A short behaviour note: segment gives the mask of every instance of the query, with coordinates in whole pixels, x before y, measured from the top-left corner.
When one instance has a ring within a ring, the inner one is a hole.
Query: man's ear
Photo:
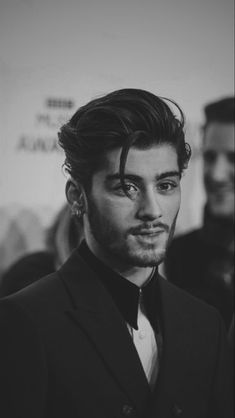
[[[73,211],[73,208],[79,208],[79,209],[83,214],[86,210],[86,202],[85,193],[83,187],[77,181],[76,183],[74,179],[71,178],[67,181],[65,191],[68,202],[72,209]]]

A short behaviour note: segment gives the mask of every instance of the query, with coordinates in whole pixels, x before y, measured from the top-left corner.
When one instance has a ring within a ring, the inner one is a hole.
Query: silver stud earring
[[[71,212],[72,210],[72,215],[75,216],[77,216],[79,219],[83,214],[82,205],[80,204],[76,201],[72,204]]]

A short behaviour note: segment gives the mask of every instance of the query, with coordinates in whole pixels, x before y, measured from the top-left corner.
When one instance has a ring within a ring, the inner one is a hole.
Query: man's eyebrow
[[[180,171],[176,170],[172,171],[170,171],[164,172],[156,176],[157,180],[159,180],[169,177],[179,177],[181,176]]]
[[[116,174],[107,175],[106,178],[107,181],[120,180],[120,174],[118,173],[114,173]],[[129,174],[124,174],[124,179],[137,180],[141,180],[141,177],[137,175]]]
[[[156,175],[156,180],[159,180],[170,177],[180,177],[180,172],[176,170],[171,170],[173,171],[167,171],[162,173],[158,175]],[[127,174],[129,173],[124,174],[124,180],[140,181],[138,182],[143,181],[143,178],[141,176],[133,174]],[[113,174],[107,175],[106,180],[108,182],[110,182],[116,180],[120,180],[120,175],[119,173],[115,173]]]

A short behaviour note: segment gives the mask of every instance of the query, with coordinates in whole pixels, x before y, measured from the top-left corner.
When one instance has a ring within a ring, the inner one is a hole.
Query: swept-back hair
[[[105,153],[113,149],[121,148],[120,165],[120,177],[124,188],[124,174],[126,161],[130,147],[146,149],[154,145],[168,144],[176,149],[180,174],[187,167],[191,154],[190,146],[185,142],[184,127],[184,115],[179,106],[172,100],[157,96],[147,91],[138,89],[121,89],[91,101],[77,110],[68,123],[64,124],[59,133],[59,144],[65,152],[65,169],[73,178],[81,183],[85,188],[89,187],[92,176],[102,164]],[[171,107],[175,106],[178,116],[174,114]]]

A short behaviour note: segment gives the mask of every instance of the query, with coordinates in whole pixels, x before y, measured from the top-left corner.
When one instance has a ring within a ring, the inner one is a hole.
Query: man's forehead
[[[131,147],[128,153],[125,166],[125,175],[129,174],[144,175],[155,173],[160,173],[164,171],[179,171],[177,153],[174,147],[170,145],[166,144],[161,145],[155,145],[151,147],[144,149],[140,149],[135,147]],[[108,174],[113,174],[119,172],[120,159],[121,153],[121,148],[106,152],[103,168]]]
[[[232,123],[223,123],[216,122],[209,124],[208,127],[207,126],[204,137],[204,148],[209,149],[213,149],[217,150],[227,149],[233,151],[234,151],[235,146],[234,141],[234,124]]]

